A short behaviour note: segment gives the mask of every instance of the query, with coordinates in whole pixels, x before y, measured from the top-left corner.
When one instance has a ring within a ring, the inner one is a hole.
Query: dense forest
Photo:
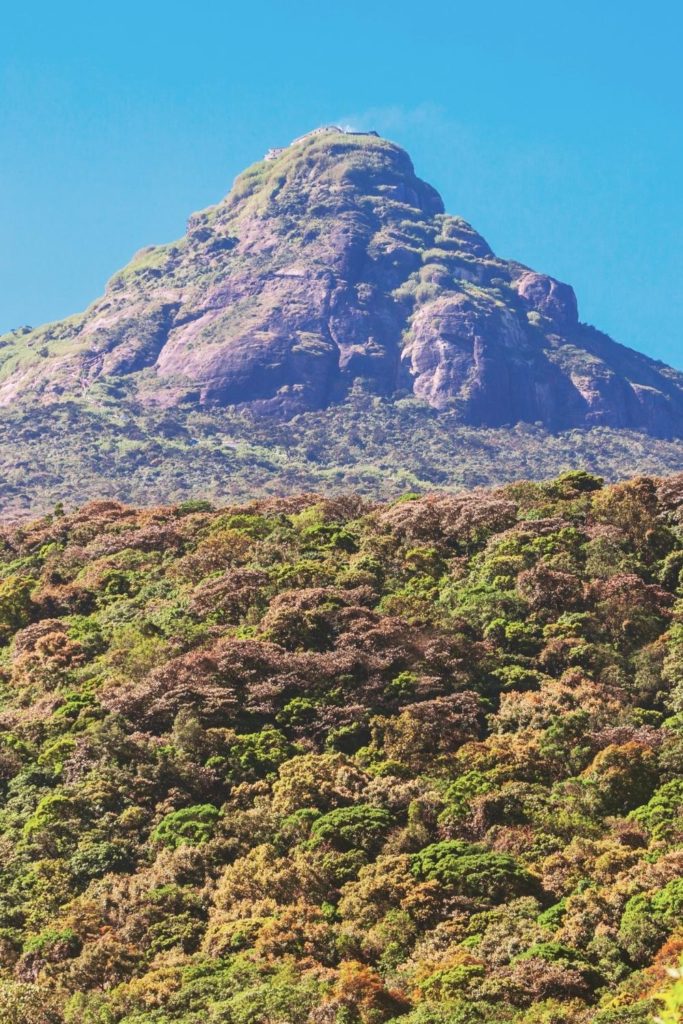
[[[643,477],[611,486],[587,472],[573,470],[547,483],[520,483],[458,495],[405,495],[381,505],[358,496],[272,498],[220,509],[201,501],[139,510],[105,499],[0,529],[0,1020],[5,1024],[497,1024],[674,1024],[681,1011],[683,934],[683,477]]]

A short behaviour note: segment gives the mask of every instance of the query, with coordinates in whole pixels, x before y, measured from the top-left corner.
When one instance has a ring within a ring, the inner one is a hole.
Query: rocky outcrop
[[[144,249],[109,283],[105,295],[78,317],[0,339],[0,404],[84,398],[96,383],[135,394],[142,402],[163,404],[246,405],[256,412],[286,417],[341,401],[360,377],[368,389],[386,396],[413,394],[437,409],[456,409],[464,423],[493,426],[539,421],[553,430],[598,425],[642,429],[661,436],[683,436],[683,375],[622,346],[579,321],[575,296],[570,286],[497,257],[467,222],[446,214],[437,191],[417,177],[407,153],[380,137],[329,128],[304,136],[242,173],[223,202],[191,217],[186,235],[176,243]]]

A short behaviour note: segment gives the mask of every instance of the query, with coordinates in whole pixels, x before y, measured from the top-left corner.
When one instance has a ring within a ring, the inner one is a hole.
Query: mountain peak
[[[190,217],[185,237],[174,243],[142,249],[109,283],[104,296],[75,318],[0,339],[0,404],[83,398],[97,381],[124,388],[148,404],[247,405],[253,412],[287,416],[341,402],[356,383],[387,398],[412,395],[437,409],[455,409],[464,423],[492,426],[539,421],[552,430],[599,425],[640,429],[664,436],[683,436],[683,375],[622,346],[580,321],[571,287],[517,263],[497,258],[486,242],[463,218],[446,214],[438,192],[417,176],[408,153],[377,134],[327,125],[300,136],[243,171],[224,200]]]
[[[236,180],[231,191],[220,206],[234,207],[249,197],[258,196],[258,205],[263,213],[264,202],[269,213],[274,214],[288,201],[300,215],[307,204],[310,208],[325,193],[325,203],[334,205],[334,197],[357,204],[370,197],[380,195],[416,206],[429,216],[444,212],[443,202],[434,188],[417,178],[409,154],[396,144],[379,136],[375,131],[361,132],[330,125],[315,129],[295,139],[287,146],[269,150],[263,160],[246,169]]]

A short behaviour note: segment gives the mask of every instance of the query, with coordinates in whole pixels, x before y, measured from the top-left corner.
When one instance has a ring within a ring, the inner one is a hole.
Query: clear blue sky
[[[77,311],[99,294],[107,278],[143,245],[170,240],[183,233],[186,216],[223,196],[238,172],[266,151],[323,122],[342,121],[377,130],[409,149],[419,174],[440,189],[448,210],[468,218],[497,251],[574,284],[582,316],[622,341],[683,368],[683,132],[682,11],[680,3],[599,0],[463,3],[458,0],[344,0],[262,0],[255,2],[120,0],[116,3],[26,2],[4,6],[0,60],[0,329],[52,319]]]

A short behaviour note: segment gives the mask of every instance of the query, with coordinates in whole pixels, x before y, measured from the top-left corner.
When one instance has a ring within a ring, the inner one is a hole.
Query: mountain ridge
[[[91,399],[96,384],[114,396],[133,393],[144,405],[234,407],[284,419],[345,401],[359,380],[372,393],[392,400],[412,395],[438,410],[455,411],[463,424],[496,428],[521,422],[541,423],[552,432],[594,426],[641,430],[659,437],[683,437],[683,374],[622,345],[580,321],[572,287],[513,261],[501,260],[468,222],[446,213],[438,191],[416,176],[409,154],[386,139],[327,126],[302,137],[241,173],[223,201],[189,217],[186,234],[177,242],[141,249],[84,313],[22,334],[22,330],[0,337],[0,405]]]

